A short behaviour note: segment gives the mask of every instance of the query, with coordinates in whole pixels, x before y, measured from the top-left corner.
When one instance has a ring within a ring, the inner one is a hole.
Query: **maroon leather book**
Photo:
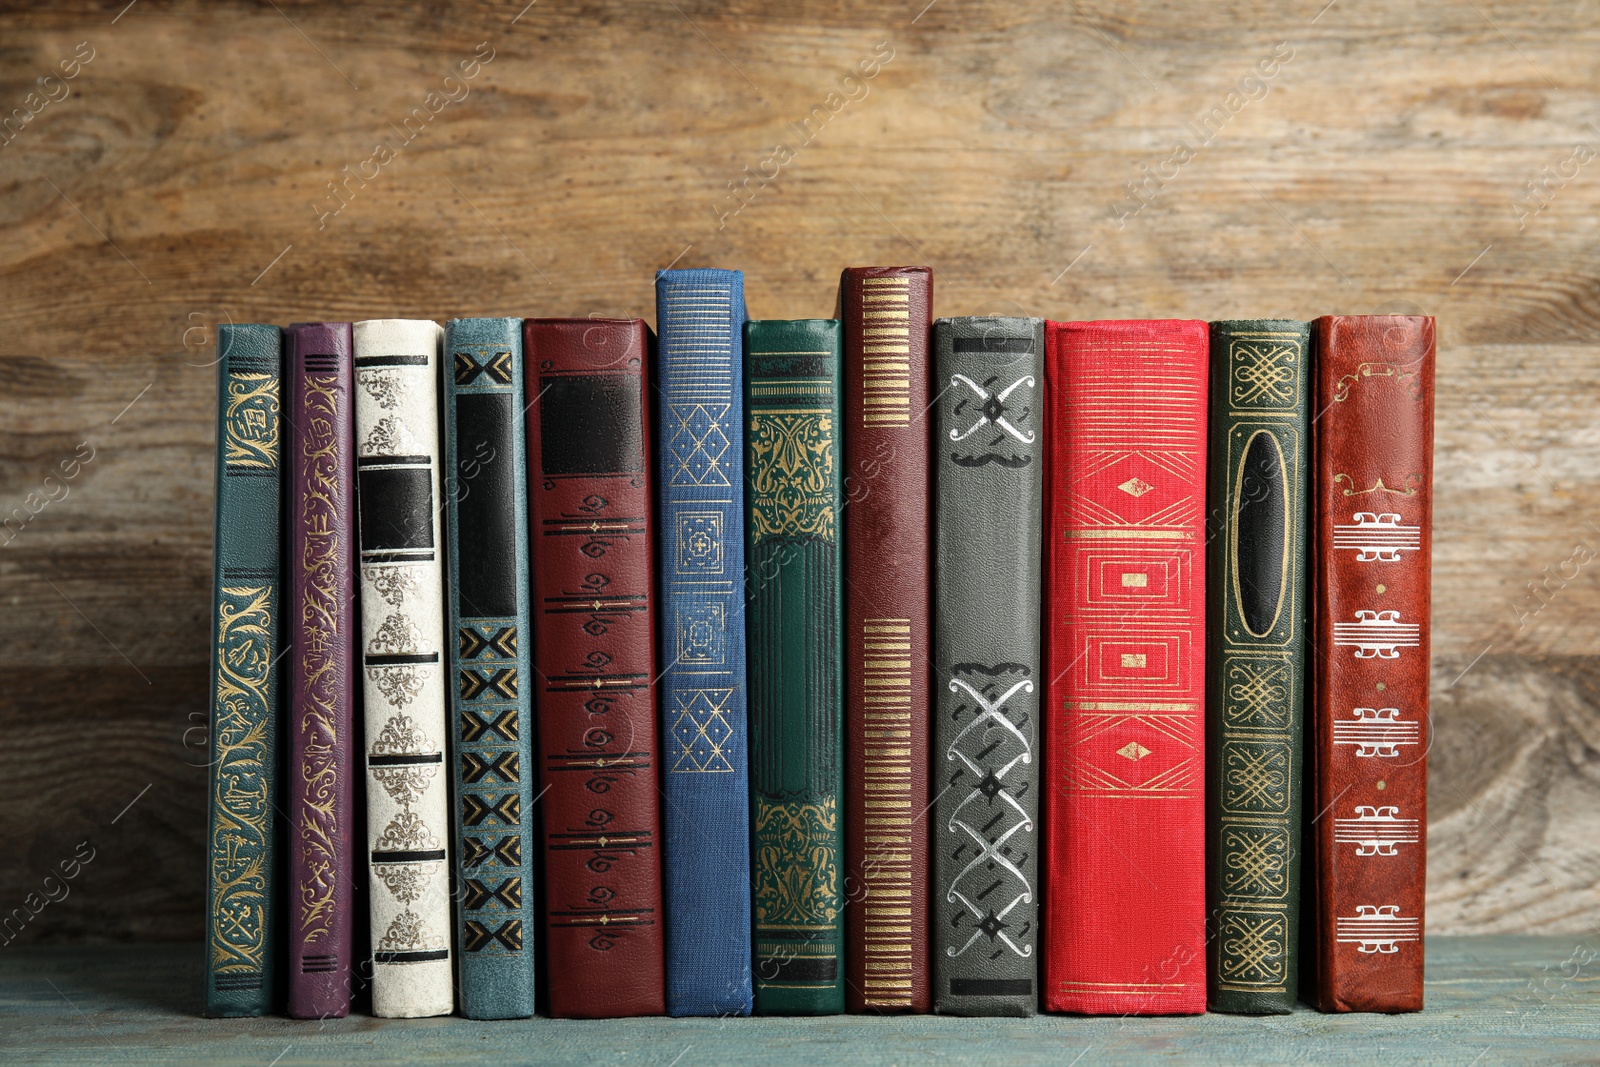
[[[545,836],[546,953],[552,1015],[590,1018],[664,1014],[665,996],[654,605],[654,520],[650,477],[649,330],[643,320],[529,319],[524,325],[528,396],[534,398],[527,419],[536,684]],[[488,825],[512,815],[489,808],[465,812],[467,825]],[[517,686],[513,672],[485,684]]]
[[[1432,317],[1332,316],[1316,320],[1316,371],[1312,615],[1316,646],[1312,750],[1315,805],[1316,1002],[1323,1011],[1417,1011],[1423,1007],[1426,758],[1429,736],[1431,515],[1435,328]]]
[[[930,672],[931,668],[930,357],[932,274],[927,267],[848,268],[842,276],[844,457],[846,808],[845,816],[847,1005],[852,1012],[931,1011],[932,991],[928,956]]]
[[[352,330],[349,323],[294,324],[286,330],[290,402],[284,417],[288,466],[286,569],[290,596],[284,610],[290,643],[287,766],[284,793],[290,800],[291,873],[286,927],[289,941],[288,1015],[299,1019],[347,1016],[352,996],[354,837],[354,786],[362,770],[355,738],[354,646],[358,625],[354,584],[356,518]]]

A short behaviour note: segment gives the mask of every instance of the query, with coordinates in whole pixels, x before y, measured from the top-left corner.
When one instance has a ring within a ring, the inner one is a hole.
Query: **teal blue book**
[[[282,335],[277,326],[232,324],[219,327],[213,608],[211,618],[206,985],[206,1013],[223,1017],[259,1016],[272,1010],[278,941],[277,899],[280,895],[276,812],[283,807],[277,768],[281,722],[277,665],[282,656],[280,536],[283,471],[281,447]]]
[[[752,1009],[752,967],[744,564],[743,331],[746,315],[741,271],[665,270],[657,273],[657,407],[662,673],[659,691],[664,771],[662,775],[668,1014],[673,1016],[748,1015]]]
[[[535,1011],[535,907],[532,859],[538,844],[534,823],[534,776],[530,594],[522,324],[520,318],[452,319],[445,333],[445,467],[442,490],[448,534],[448,633],[454,754],[457,916],[460,1012],[469,1019],[529,1018]],[[493,806],[505,796],[509,783],[521,797],[514,825],[467,826],[463,814],[474,796]]]

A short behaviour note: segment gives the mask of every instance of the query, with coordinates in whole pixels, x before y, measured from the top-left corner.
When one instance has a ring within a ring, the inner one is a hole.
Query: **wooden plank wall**
[[[25,512],[0,539],[0,907],[16,905],[85,840],[95,857],[22,934],[30,940],[200,936],[204,695],[208,638],[214,325],[221,322],[475,315],[652,315],[652,270],[672,264],[741,266],[757,318],[828,315],[843,265],[923,262],[936,268],[936,313],[1208,318],[1420,311],[1439,316],[1430,931],[1593,932],[1600,895],[1600,429],[1600,281],[1596,275],[1600,209],[1600,28],[1589,5],[1505,0],[998,3],[987,0],[753,3],[698,0],[410,4],[117,0],[0,8],[0,232],[0,517]]]

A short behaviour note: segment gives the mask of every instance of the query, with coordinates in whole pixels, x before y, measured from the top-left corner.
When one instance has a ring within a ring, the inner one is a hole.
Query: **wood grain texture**
[[[1578,555],[1600,552],[1600,280],[1600,157],[1600,125],[1600,27],[1583,5],[1435,0],[1412,4],[936,1],[887,4],[704,2],[376,5],[142,0],[124,5],[0,3],[0,120],[85,40],[95,57],[0,149],[0,519],[12,514],[83,441],[95,448],[67,495],[0,536],[0,850],[0,906],[20,899],[83,832],[107,835],[80,893],[29,923],[25,938],[198,937],[204,777],[183,733],[205,708],[214,324],[387,316],[651,314],[651,271],[669,265],[743,267],[754,316],[827,315],[844,264],[922,262],[935,267],[936,314],[1223,318],[1421,310],[1439,317],[1431,931],[1592,931],[1600,903],[1600,569]],[[484,42],[494,57],[441,107],[446,75]],[[144,783],[153,789],[112,828],[110,819]],[[381,142],[394,157],[360,173]]]
[[[1419,1065],[1593,1063],[1595,1011],[1600,1010],[1595,939],[1503,936],[1429,939],[1425,1012],[1404,1015],[1321,1015],[1304,1006],[1288,1016],[1101,1017],[1040,1016],[1027,1019],[964,1019],[946,1016],[690,1019],[559,1020],[544,1018],[483,1023],[454,1018],[387,1020],[358,1015],[317,1023],[270,1017],[245,1020],[200,1020],[201,945],[20,948],[0,956],[0,1008],[6,1064],[205,1064],[226,1067],[326,1064],[635,1064],[645,1049],[650,1062],[687,1064],[756,1063],[785,1067],[827,1059],[865,1065],[894,1065],[932,1058],[952,1066],[1002,1063],[1030,1067],[1071,1063],[1146,1064],[1156,1061],[1218,1064],[1371,1064],[1375,1059]]]

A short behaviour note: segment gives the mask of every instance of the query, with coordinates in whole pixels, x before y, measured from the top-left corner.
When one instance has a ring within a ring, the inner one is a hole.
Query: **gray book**
[[[932,782],[935,801],[932,937],[936,1011],[952,1015],[1032,1015],[1037,1005],[1039,709],[1045,681],[1040,675],[1040,639],[1044,322],[1028,318],[957,318],[937,320],[934,329],[935,386],[940,392],[934,410],[935,503],[934,684],[936,704]]]

